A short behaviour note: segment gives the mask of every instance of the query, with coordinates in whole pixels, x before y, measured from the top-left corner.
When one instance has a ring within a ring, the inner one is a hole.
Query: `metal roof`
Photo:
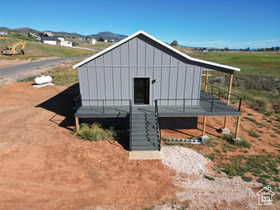
[[[152,36],[147,33],[143,31],[139,31],[135,33],[122,40],[111,46],[88,58],[73,66],[74,70],[75,69],[102,55],[111,50],[132,39],[140,34],[145,36],[156,42],[183,57],[191,61],[199,63],[209,65],[211,68],[211,66],[220,68],[227,69],[231,71],[240,71],[240,69],[236,67],[216,63],[199,59],[191,57],[184,53],[161,41]]]

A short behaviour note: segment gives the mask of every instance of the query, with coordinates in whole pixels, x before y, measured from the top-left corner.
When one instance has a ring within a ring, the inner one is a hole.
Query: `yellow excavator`
[[[24,42],[20,42],[16,43],[11,47],[4,48],[1,52],[2,55],[10,55],[8,56],[17,55],[21,55],[19,54],[23,55],[25,54],[24,50],[26,43]]]

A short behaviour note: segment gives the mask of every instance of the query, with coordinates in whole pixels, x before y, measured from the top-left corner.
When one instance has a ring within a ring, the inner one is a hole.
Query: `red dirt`
[[[123,209],[141,209],[173,200],[177,189],[173,179],[175,173],[166,167],[159,161],[128,161],[128,153],[121,145],[114,141],[96,142],[90,142],[78,139],[67,129],[58,125],[65,117],[57,115],[53,119],[54,113],[43,108],[35,106],[62,91],[64,87],[46,87],[39,89],[35,89],[28,83],[14,83],[8,85],[0,86],[0,94],[1,98],[0,105],[0,163],[1,167],[0,174],[0,209],[33,209],[74,209],[104,207]]]
[[[267,117],[260,113],[254,110],[247,107],[243,106],[242,112],[242,116],[239,136],[245,139],[251,143],[253,149],[248,149],[247,155],[252,155],[261,154],[265,152],[272,153],[278,153],[280,147],[274,146],[280,143],[280,129],[274,126],[280,123],[276,121],[271,117]],[[162,130],[162,136],[172,138],[187,138],[202,135],[202,125],[203,119],[199,117],[199,129],[190,129],[170,130],[166,129]],[[220,138],[223,135],[216,130],[222,128],[224,121],[224,117],[207,117],[207,121],[206,134],[212,136],[217,139],[220,144],[224,142],[224,140]],[[234,134],[236,126],[237,117],[228,117],[227,126],[231,131]],[[207,151],[211,151],[214,149],[207,147],[202,147],[194,145],[193,148],[203,151],[207,153]],[[261,135],[259,138],[253,137],[248,134],[251,129]],[[228,156],[245,154],[239,151],[230,152],[226,152]],[[253,118],[259,123],[263,125],[263,127],[260,127],[253,122],[247,119],[246,117]],[[273,122],[268,122],[267,120],[271,120]],[[219,146],[213,148],[215,149],[217,149]]]
[[[72,134],[69,126],[59,126],[65,119],[64,110],[71,108],[65,94],[58,97],[56,102],[48,104],[57,108],[55,112],[37,105],[41,103],[63,91],[66,87],[52,86],[37,89],[32,87],[30,83],[14,83],[7,85],[0,86],[0,145],[0,209],[95,209],[99,207],[109,209],[141,209],[163,204],[177,202],[175,194],[179,190],[175,182],[175,172],[167,168],[159,161],[128,161],[128,153],[117,141],[90,142],[79,139]],[[275,130],[276,121],[269,123],[264,119],[262,114],[248,108],[244,108],[247,113],[252,113],[254,119],[266,126],[259,128],[252,122],[243,118],[241,129],[241,136],[251,142],[254,147],[245,154],[260,154],[263,150],[276,152],[277,148],[273,144],[279,143],[280,135]],[[223,122],[223,117],[208,117],[208,123],[207,132],[216,137],[221,136],[215,129],[220,128]],[[194,129],[192,130],[180,130],[176,131],[166,130],[162,131],[163,136],[184,137],[192,135],[196,136],[201,135],[201,130]],[[192,148],[209,155],[215,149],[222,149],[223,139],[218,139],[219,144],[214,147],[208,147],[196,145]],[[260,141],[248,135],[250,129],[262,131]],[[235,119],[231,116],[228,121],[228,126],[233,132]],[[232,152],[226,152],[228,156],[243,154],[239,150]],[[237,208],[239,204],[225,204]],[[69,125],[74,125],[71,120]],[[243,117],[249,115],[245,113]],[[203,193],[213,193],[209,191]]]

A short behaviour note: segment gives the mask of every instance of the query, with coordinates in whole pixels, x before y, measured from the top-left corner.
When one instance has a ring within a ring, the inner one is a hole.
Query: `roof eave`
[[[207,65],[220,68],[226,69],[230,71],[240,71],[240,69],[235,67],[208,61],[203,60],[191,57],[184,53],[161,41],[141,30],[129,36],[113,45],[86,59],[77,64],[76,64],[72,67],[75,69],[81,66],[82,65],[87,63],[97,57],[111,50],[137,36],[140,34],[142,34],[158,43],[167,48],[178,54],[191,61],[196,62]]]

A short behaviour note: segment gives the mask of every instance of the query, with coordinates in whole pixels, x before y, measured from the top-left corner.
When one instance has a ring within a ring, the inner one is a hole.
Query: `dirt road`
[[[24,79],[30,75],[30,73],[44,69],[48,70],[52,68],[56,65],[65,61],[72,60],[77,60],[84,59],[89,56],[76,56],[78,57],[60,58],[44,59],[44,60],[29,62],[16,65],[14,65],[6,67],[0,67],[0,84],[4,84],[13,81]]]

